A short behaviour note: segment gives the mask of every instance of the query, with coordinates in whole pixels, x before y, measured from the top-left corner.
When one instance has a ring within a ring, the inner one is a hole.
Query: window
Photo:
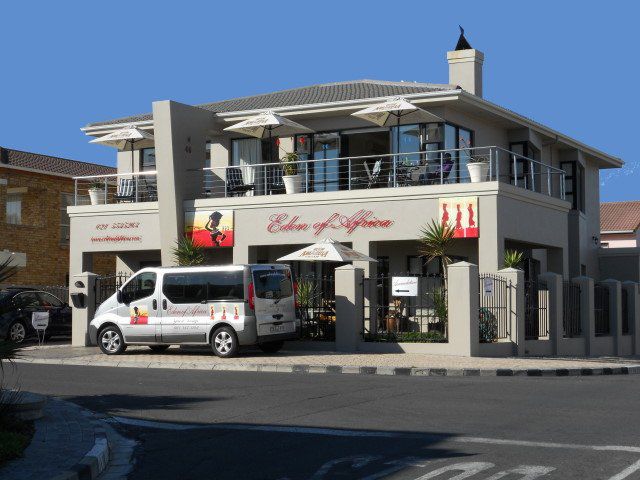
[[[444,150],[463,149],[467,149],[452,154],[455,164],[450,176],[451,180],[460,183],[470,182],[469,174],[466,166],[470,159],[472,150],[468,150],[473,147],[473,131],[451,124],[444,124]]]
[[[204,170],[204,183],[205,195],[210,196],[214,186],[214,176],[212,170]],[[212,167],[211,158],[211,141],[207,141],[205,145],[205,157],[204,168],[208,169]]]
[[[14,297],[14,303],[17,308],[26,309],[34,309],[40,307],[40,301],[36,293],[37,292],[25,292],[20,294],[19,294]]]
[[[585,193],[584,191],[585,175],[584,167],[580,163],[573,161],[569,162],[560,162],[560,168],[565,171],[565,199],[571,203],[574,210],[585,212]]]
[[[538,165],[528,160],[538,160],[539,156],[538,150],[529,142],[524,141],[522,142],[513,142],[509,144],[509,150],[517,155],[515,165],[516,172],[514,177],[514,163],[512,158],[509,159],[509,163],[511,176],[511,183],[530,190],[541,191],[541,177]]]
[[[141,150],[140,161],[140,171],[156,171],[156,165],[155,148],[146,148]]]
[[[391,128],[391,135],[392,153],[411,153],[420,151],[421,141],[420,126],[416,124],[414,125],[404,125],[396,126]],[[414,155],[398,155],[397,165],[410,165],[414,166],[418,164],[420,159],[419,153]],[[398,139],[400,144],[398,148]]]
[[[70,193],[61,193],[60,204],[60,245],[68,245],[70,240],[70,219],[67,210],[67,206],[74,206],[74,194]]]
[[[291,275],[288,270],[253,270],[254,288],[256,298],[267,299],[277,299],[290,297],[293,293]]]
[[[41,306],[47,308],[60,308],[64,307],[64,303],[59,299],[53,295],[49,293],[45,292],[38,292],[37,294],[39,298]]]
[[[22,224],[22,195],[19,193],[11,193],[7,194],[6,205],[6,222],[9,224],[13,224],[18,225]]]
[[[174,304],[199,303],[210,301],[244,301],[244,291],[243,270],[233,271],[203,272],[168,274],[164,276],[163,285],[163,294]]]
[[[143,272],[132,278],[122,289],[122,297],[123,303],[128,304],[132,302],[149,296],[153,294],[155,290],[156,278],[156,274],[152,272]]]

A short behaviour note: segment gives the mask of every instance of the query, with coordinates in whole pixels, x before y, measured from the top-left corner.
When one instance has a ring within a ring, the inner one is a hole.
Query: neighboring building
[[[329,236],[379,260],[361,265],[368,275],[402,272],[434,274],[435,264],[425,267],[419,256],[417,238],[424,223],[445,216],[461,227],[450,255],[478,264],[481,272],[494,272],[502,267],[504,249],[517,249],[525,253],[527,278],[534,278],[537,272],[553,271],[569,278],[584,274],[599,278],[598,237],[600,233],[599,170],[622,167],[623,161],[482,98],[482,68],[484,55],[475,49],[448,51],[449,84],[439,84],[361,80],[323,84],[193,106],[170,101],[153,102],[151,113],[89,124],[82,129],[88,137],[100,137],[130,124],[155,135],[155,147],[117,153],[119,181],[109,181],[106,205],[86,205],[90,179],[78,179],[79,203],[69,208],[71,220],[71,250],[70,269],[72,274],[91,269],[92,256],[103,251],[117,253],[119,271],[153,264],[172,265],[172,247],[186,229],[212,245],[207,262],[215,264],[276,261],[281,255]],[[380,127],[352,115],[356,111],[382,102],[398,95],[444,120]],[[269,109],[311,129],[313,133],[283,136],[260,140],[224,130],[228,127]],[[294,150],[304,162],[298,168],[303,191],[284,195],[278,158]],[[331,274],[332,264],[301,263],[294,266],[298,273]],[[137,193],[124,201],[113,201],[116,188],[134,180]],[[467,165],[473,160],[485,160],[489,171],[472,181]],[[218,247],[204,227],[211,217],[225,235]]]
[[[74,175],[101,175],[114,174],[116,170],[110,167],[0,147],[0,258],[2,262],[13,253],[13,264],[20,267],[17,274],[8,281],[12,284],[21,285],[58,286],[68,285],[70,225],[67,206],[74,204]],[[100,272],[115,273],[115,263],[113,255],[97,256],[96,267]]]
[[[640,208],[640,201],[625,201],[621,202],[614,202],[602,203],[600,206],[600,243],[602,248],[631,248],[639,246]]]

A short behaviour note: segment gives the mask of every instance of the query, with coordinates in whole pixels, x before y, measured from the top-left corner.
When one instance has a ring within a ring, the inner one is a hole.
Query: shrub
[[[481,343],[490,343],[496,341],[498,334],[498,324],[496,316],[491,311],[484,307],[479,309],[479,339]]]

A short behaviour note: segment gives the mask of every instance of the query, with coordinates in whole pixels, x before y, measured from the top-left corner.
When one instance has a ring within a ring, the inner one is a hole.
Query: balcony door
[[[313,157],[315,160],[313,170],[313,191],[319,192],[324,191],[335,191],[339,190],[340,180],[340,169],[339,160],[335,160],[340,156],[340,134],[335,131],[330,133],[319,133],[313,135]]]

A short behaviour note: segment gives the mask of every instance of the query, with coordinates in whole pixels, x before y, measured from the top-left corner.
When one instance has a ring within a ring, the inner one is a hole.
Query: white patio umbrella
[[[154,145],[154,137],[151,133],[141,130],[131,124],[120,129],[98,138],[92,140],[88,143],[98,143],[118,148],[120,150],[126,150],[127,146],[130,146],[131,152],[132,171],[134,171],[134,144],[141,148],[150,147]]]
[[[313,133],[311,129],[277,114],[271,111],[266,111],[253,117],[223,129],[226,131],[232,131],[241,133],[258,138],[269,138],[269,149],[270,157],[272,156],[271,147],[271,139],[273,131],[276,130],[279,135],[283,136],[292,135],[300,133]]]
[[[352,113],[352,115],[367,120],[380,126],[397,126],[397,143],[398,153],[400,153],[400,124],[444,122],[442,118],[414,105],[402,97],[393,97],[383,102]]]
[[[277,259],[277,261],[314,261],[337,262],[360,261],[377,262],[377,260],[343,245],[340,243],[330,238],[325,238],[319,242]]]

